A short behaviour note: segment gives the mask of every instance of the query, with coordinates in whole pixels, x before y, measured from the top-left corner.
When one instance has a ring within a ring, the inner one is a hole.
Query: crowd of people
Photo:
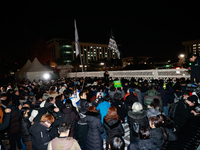
[[[0,145],[2,150],[4,149],[5,144],[9,144],[11,150],[19,149],[34,150],[102,150],[105,143],[107,150],[123,150],[125,147],[124,137],[125,133],[124,127],[126,122],[129,124],[130,134],[130,143],[127,150],[141,150],[152,149],[157,150],[162,149],[167,141],[176,141],[178,138],[176,132],[181,129],[187,119],[200,114],[196,111],[199,104],[198,93],[192,93],[192,89],[188,89],[186,85],[191,82],[183,78],[177,79],[175,83],[170,80],[166,82],[162,80],[154,80],[150,81],[131,78],[131,80],[124,79],[120,79],[121,83],[121,87],[115,88],[113,81],[118,79],[112,79],[107,72],[102,78],[94,78],[86,77],[85,79],[65,78],[57,80],[41,81],[30,81],[26,79],[11,82],[1,86],[0,97],[1,97],[0,104]]]

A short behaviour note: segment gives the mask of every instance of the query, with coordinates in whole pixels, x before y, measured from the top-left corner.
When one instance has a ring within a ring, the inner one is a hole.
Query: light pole
[[[185,61],[185,55],[183,54],[181,54],[178,56],[179,60],[178,65],[181,67]]]

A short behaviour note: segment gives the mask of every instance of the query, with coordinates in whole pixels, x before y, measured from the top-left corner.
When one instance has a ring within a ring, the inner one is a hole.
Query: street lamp
[[[100,64],[102,67],[103,70],[104,63],[100,63]]]

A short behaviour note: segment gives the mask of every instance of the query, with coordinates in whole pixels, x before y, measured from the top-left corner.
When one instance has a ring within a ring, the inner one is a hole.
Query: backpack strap
[[[175,98],[177,98],[178,100],[178,95],[177,97],[176,93],[174,93]]]

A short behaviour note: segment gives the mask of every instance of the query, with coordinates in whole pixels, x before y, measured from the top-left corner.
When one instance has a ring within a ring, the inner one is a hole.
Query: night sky
[[[184,52],[184,46],[182,46],[181,42],[191,40],[200,39],[200,12],[199,5],[195,3],[180,1],[175,2],[171,1],[154,2],[152,1],[148,2],[144,1],[137,2],[133,1],[128,3],[113,1],[113,3],[104,3],[91,1],[90,3],[79,3],[77,0],[76,3],[71,3],[67,1],[54,1],[53,3],[49,1],[36,3],[35,1],[27,1],[23,3],[19,1],[13,2],[4,2],[1,11],[1,35],[3,38],[0,43],[1,44],[0,59],[5,55],[7,57],[12,57],[12,61],[19,62],[18,56],[26,52],[24,49],[28,44],[42,36],[45,40],[49,40],[53,38],[62,38],[74,40],[74,20],[76,18],[79,37],[79,42],[90,42],[108,44],[111,28],[113,31],[117,44],[121,44],[122,57],[126,57],[135,55],[144,56],[162,57],[164,59],[173,57],[177,59],[177,55]]]

